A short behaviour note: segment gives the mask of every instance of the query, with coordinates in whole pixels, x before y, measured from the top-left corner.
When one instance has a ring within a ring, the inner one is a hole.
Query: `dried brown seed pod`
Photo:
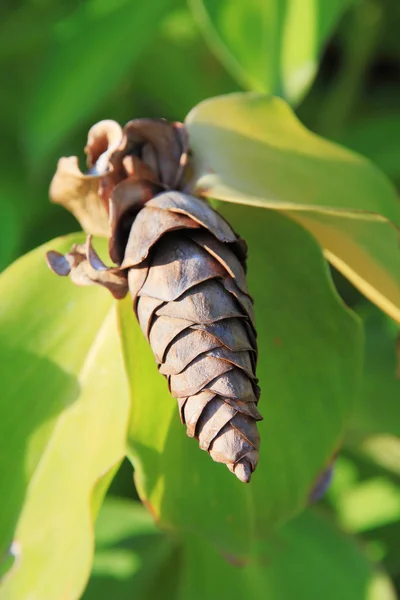
[[[75,159],[62,159],[51,189],[54,199],[70,208],[89,231],[104,227],[104,211],[108,218],[110,257],[119,267],[107,268],[96,255],[89,240],[86,245],[75,247],[65,257],[54,252],[47,253],[49,266],[60,275],[68,275],[79,285],[97,283],[109,288],[116,298],[122,298],[129,289],[139,323],[152,348],[160,373],[166,377],[172,395],[177,398],[182,422],[186,425],[188,436],[198,438],[200,447],[208,452],[215,461],[224,463],[241,481],[248,482],[258,462],[259,437],[256,422],[262,418],[257,408],[259,393],[255,372],[257,357],[256,335],[252,300],[248,292],[245,271],[246,245],[223,218],[204,201],[182,191],[187,160],[187,137],[183,125],[159,120],[136,120],[127,124],[123,130],[113,122],[102,122],[90,130],[86,149],[90,171],[87,176],[75,171],[75,184],[65,169],[65,162]],[[93,194],[102,217],[93,227],[91,222],[95,213]]]

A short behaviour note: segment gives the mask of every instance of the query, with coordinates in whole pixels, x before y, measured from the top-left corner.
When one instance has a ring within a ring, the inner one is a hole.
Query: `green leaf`
[[[17,212],[14,204],[12,204],[6,196],[2,189],[0,189],[0,200],[2,207],[2,212],[0,226],[0,273],[9,264],[11,260],[15,258],[20,240],[20,225]]]
[[[345,536],[315,512],[309,511],[285,526],[268,541],[259,541],[250,559],[237,564],[232,556],[223,556],[201,537],[191,534],[185,536],[181,541],[180,553],[170,565],[172,541],[169,536],[157,534],[144,509],[135,503],[110,499],[104,504],[96,529],[96,554],[92,576],[82,600],[105,600],[114,597],[120,600],[139,598],[145,600],[160,600],[165,598],[203,600],[217,600],[228,598],[248,598],[252,600],[287,600],[291,598],[307,600],[321,598],[328,600],[395,600],[396,595],[387,577],[373,568],[353,540]],[[161,578],[164,584],[151,587],[154,582],[159,583]]]
[[[45,252],[50,249],[67,252],[73,242],[82,242],[82,235],[72,235],[52,242],[35,250],[12,265],[0,278],[1,315],[0,339],[2,392],[0,403],[0,473],[2,504],[0,516],[0,539],[3,552],[14,538],[12,549],[16,557],[13,567],[6,575],[0,591],[0,599],[35,598],[77,598],[89,574],[92,551],[92,527],[93,515],[105,490],[98,482],[125,454],[125,435],[129,411],[129,401],[116,327],[114,301],[102,288],[76,288],[67,278],[57,278],[45,265]]]
[[[140,96],[136,101],[141,100],[144,111],[148,111],[148,98],[151,98],[151,109],[154,114],[162,114],[167,117],[183,120],[188,111],[199,102],[209,97],[239,89],[235,83],[212,54],[204,42],[188,9],[181,9],[170,13],[163,23],[154,40],[143,55],[143,59],[137,64],[134,75],[134,89],[140,90]],[[149,77],[148,64],[157,65],[157,73],[155,77]]]
[[[172,0],[153,0],[145,4],[126,0],[120,0],[109,3],[104,0],[92,0],[82,4],[69,17],[55,24],[53,45],[46,59],[26,115],[26,123],[30,157],[33,167],[44,161],[59,143],[87,119],[122,81],[149,41],[161,18],[169,7]]]
[[[329,260],[369,298],[393,318],[400,321],[400,260],[398,228],[400,224],[400,205],[394,189],[378,169],[366,160],[307,131],[281,99],[253,94],[233,94],[203,102],[191,111],[187,120],[196,173],[193,184],[194,192],[208,197],[283,211],[311,231],[324,249]]]
[[[391,523],[397,523],[400,517],[400,490],[398,478],[394,477],[386,468],[377,461],[373,455],[373,447],[367,448],[363,444],[351,450],[346,446],[344,452],[338,457],[335,467],[335,475],[327,496],[335,511],[335,519],[348,531],[353,533],[370,532],[379,527],[387,526]],[[367,445],[372,439],[378,454],[385,448],[382,446],[378,451],[378,436],[366,440]],[[397,468],[399,465],[399,449],[397,449]]]
[[[392,436],[371,436],[365,440],[356,448],[348,449],[338,457],[335,468],[335,475],[327,496],[334,509],[336,521],[348,531],[357,532],[365,545],[369,556],[386,568],[391,575],[397,576],[400,572],[398,549],[398,543],[400,532],[400,441]]]
[[[166,382],[158,373],[152,353],[134,318],[130,300],[120,303],[121,332],[133,406],[128,436],[131,456],[134,464],[138,492],[161,526],[171,530],[197,532],[227,552],[243,559],[250,551],[254,536],[264,534],[303,508],[315,478],[339,444],[351,406],[359,365],[360,344],[358,323],[337,297],[329,277],[327,266],[315,241],[301,227],[275,212],[224,204],[224,214],[249,242],[249,288],[255,299],[256,320],[259,332],[259,376],[262,393],[259,407],[265,418],[259,427],[262,441],[260,463],[249,486],[242,485],[224,466],[213,463],[207,454],[199,450],[195,441],[186,437],[178,416],[176,401],[170,397]]]
[[[189,598],[193,600],[228,598],[250,598],[254,600],[285,600],[292,598],[299,600],[319,599],[332,600],[396,600],[396,594],[388,578],[372,568],[351,538],[347,538],[316,513],[308,511],[284,527],[268,541],[260,542],[253,558],[245,564],[230,564],[206,543],[193,536],[187,541],[183,558],[184,567],[178,600]]]
[[[0,60],[5,62],[8,59],[13,64],[16,57],[31,55],[39,48],[47,43],[51,29],[52,22],[58,18],[63,11],[62,3],[42,4],[24,2],[19,5],[18,10],[2,9],[0,28]]]
[[[244,2],[232,2],[228,0],[190,0],[193,11],[211,46],[226,67],[245,88],[260,92],[274,93],[296,102],[305,92],[317,70],[321,50],[336,26],[343,13],[355,0],[317,0],[313,1],[289,0],[283,2],[279,0],[248,0]]]
[[[175,543],[171,537],[163,535],[157,528],[151,516],[140,503],[109,497],[105,502],[101,510],[95,529],[96,549],[91,577],[81,600],[108,600],[113,597],[119,600],[131,600],[136,597],[142,600],[153,600],[154,585],[160,578],[164,563],[168,561],[175,549]],[[179,563],[175,562],[170,574],[173,579],[177,578]],[[161,597],[170,599],[174,596],[167,596],[165,586]]]
[[[377,435],[373,435],[363,440],[357,449],[360,452],[375,464],[385,471],[386,475],[388,472],[393,475],[399,485],[400,469],[400,438],[395,436],[386,434],[381,435]]]
[[[346,146],[366,156],[374,162],[391,178],[400,181],[400,162],[398,158],[400,151],[400,116],[398,113],[390,114],[383,114],[379,113],[376,115],[373,114],[360,119],[348,127],[346,132],[340,141]]]
[[[365,360],[361,391],[357,402],[352,420],[352,437],[361,438],[374,434],[391,434],[400,437],[400,407],[399,403],[400,393],[400,327],[374,307],[369,305],[362,308],[359,313],[363,318],[366,335]]]

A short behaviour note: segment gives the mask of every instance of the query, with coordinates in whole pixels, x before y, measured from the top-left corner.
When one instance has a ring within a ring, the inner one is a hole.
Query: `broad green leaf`
[[[380,171],[365,159],[318,137],[304,128],[284,102],[277,98],[253,94],[233,94],[203,102],[191,111],[187,119],[196,172],[193,184],[195,192],[208,197],[283,211],[308,229],[323,247],[329,260],[369,298],[393,318],[400,321],[400,254],[399,247],[400,203],[393,188]]]
[[[96,527],[96,551],[93,573],[83,600],[107,600],[112,597],[122,600],[136,598],[147,600],[175,599],[212,600],[246,598],[250,600],[287,600],[291,598],[310,600],[322,598],[329,600],[395,600],[396,596],[388,578],[369,563],[352,538],[345,536],[315,512],[309,511],[285,526],[267,541],[259,540],[253,551],[252,558],[236,564],[233,557],[223,556],[201,537],[191,534],[182,537],[179,555],[171,563],[171,552],[165,552],[173,543],[168,535],[161,536],[148,521],[149,516],[140,505],[110,499],[105,502]]]
[[[366,156],[373,161],[391,178],[400,181],[400,166],[398,158],[400,151],[400,113],[387,114],[369,115],[357,121],[348,127],[346,132],[340,141],[346,146]]]
[[[400,354],[399,350],[400,330],[399,326],[373,306],[362,307],[359,312],[363,319],[366,335],[365,360],[361,392],[357,401],[352,421],[352,433],[356,439],[375,434],[391,434],[400,437]]]
[[[316,73],[322,48],[333,31],[344,11],[353,4],[354,0],[289,0],[283,2],[279,0],[251,0],[232,2],[228,0],[191,0],[191,5],[199,23],[212,47],[228,70],[234,75],[243,86],[251,90],[281,95],[292,101],[297,101],[304,93]]]
[[[82,4],[67,18],[55,24],[53,45],[49,52],[38,80],[26,116],[26,123],[30,157],[33,167],[47,158],[49,153],[68,135],[97,109],[123,80],[149,41],[160,20],[170,5],[170,0],[153,0],[147,3],[140,3],[129,0],[121,0],[110,2],[103,0],[91,0]]]
[[[135,598],[142,600],[154,600],[154,585],[160,580],[164,565],[173,556],[176,543],[172,538],[163,534],[157,529],[151,516],[140,503],[109,497],[104,503],[96,523],[95,534],[96,548],[91,577],[81,600],[108,600],[113,597],[122,600],[131,600]],[[179,563],[175,562],[170,571],[171,580],[177,579],[179,575]],[[161,598],[172,598],[168,594],[167,589],[163,586]]]
[[[12,265],[0,278],[0,339],[2,391],[0,405],[0,461],[2,508],[0,515],[0,534],[3,552],[14,539],[12,549],[17,559],[0,587],[0,598],[10,600],[25,598],[45,600],[78,598],[90,571],[93,535],[92,527],[93,515],[105,490],[98,482],[124,456],[126,427],[129,413],[129,401],[117,334],[114,301],[102,288],[77,288],[66,278],[59,278],[50,272],[45,262],[45,252],[51,248],[64,252],[70,249],[72,243],[82,241],[82,235],[57,239],[35,250]]]
[[[224,466],[213,463],[207,454],[199,450],[195,441],[187,438],[179,421],[176,402],[169,394],[166,382],[158,373],[149,345],[142,335],[133,315],[130,301],[120,303],[121,332],[131,390],[133,407],[128,436],[139,494],[162,527],[176,531],[197,532],[227,552],[241,558],[249,554],[255,535],[266,533],[304,507],[315,478],[340,443],[351,406],[359,365],[360,344],[358,323],[337,297],[329,277],[327,266],[315,241],[301,227],[275,212],[224,204],[224,214],[247,240],[249,247],[249,288],[255,299],[256,320],[259,332],[259,355],[258,372],[262,393],[259,407],[264,417],[260,425],[261,443],[260,463],[249,487],[242,484]]]
[[[268,541],[260,541],[253,559],[242,564],[230,564],[206,543],[193,536],[187,540],[184,551],[182,580],[178,600],[189,598],[193,600],[228,598],[250,598],[254,600],[287,600],[291,598],[298,600],[320,599],[331,600],[395,600],[397,596],[388,578],[370,565],[351,538],[347,538],[316,513],[308,511],[282,528]]]

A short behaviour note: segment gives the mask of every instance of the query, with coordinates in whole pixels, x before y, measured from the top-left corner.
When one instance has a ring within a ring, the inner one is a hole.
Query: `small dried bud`
[[[116,298],[122,298],[129,290],[133,299],[133,307],[143,332],[149,341],[160,371],[167,378],[171,394],[178,399],[182,423],[186,425],[188,436],[197,438],[202,449],[207,450],[215,461],[224,463],[241,481],[248,482],[258,462],[259,437],[256,422],[262,418],[257,408],[259,393],[255,372],[257,357],[256,335],[252,300],[248,292],[245,271],[246,245],[219,214],[199,198],[183,193],[188,152],[187,136],[183,124],[143,119],[129,122],[123,130],[114,121],[102,121],[90,130],[86,152],[88,156],[89,174],[83,175],[77,168],[76,159],[61,159],[51,189],[52,198],[71,210],[89,233],[104,232],[104,218],[107,218],[110,258],[118,267],[107,268],[94,252],[89,237],[86,245],[74,247],[65,257],[55,252],[48,253],[48,263],[57,274],[70,277],[78,285],[97,283],[107,287]]]
[[[100,259],[94,249],[91,242],[91,236],[88,236],[86,244],[74,245],[69,253],[63,255],[55,251],[49,251],[47,254],[47,261],[50,268],[57,274],[61,276],[70,276],[71,280],[77,285],[85,286],[95,283],[99,284],[107,288],[117,300],[125,297],[128,290],[126,273],[118,268],[108,268]]]

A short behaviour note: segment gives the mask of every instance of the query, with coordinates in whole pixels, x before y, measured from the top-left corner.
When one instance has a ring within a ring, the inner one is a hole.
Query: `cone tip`
[[[249,483],[251,479],[252,473],[252,469],[251,465],[249,461],[245,459],[243,459],[237,463],[234,468],[234,473],[237,477],[238,479],[244,483]]]

